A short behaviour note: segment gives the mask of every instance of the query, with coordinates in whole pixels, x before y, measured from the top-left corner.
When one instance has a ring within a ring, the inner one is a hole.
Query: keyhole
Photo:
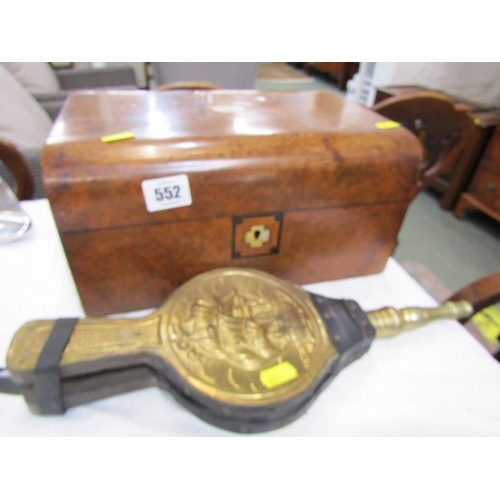
[[[270,240],[270,230],[264,225],[255,225],[250,228],[245,234],[244,239],[245,243],[252,248],[260,248],[266,243]]]

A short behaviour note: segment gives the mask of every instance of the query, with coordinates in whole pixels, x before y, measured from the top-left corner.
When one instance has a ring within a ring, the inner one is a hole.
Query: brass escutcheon
[[[246,244],[253,248],[260,248],[266,243],[270,240],[271,232],[266,226],[262,224],[263,225],[253,225],[245,234],[244,239]]]

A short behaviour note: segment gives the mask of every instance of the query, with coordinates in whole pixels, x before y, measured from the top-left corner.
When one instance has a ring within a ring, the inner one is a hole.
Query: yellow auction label
[[[490,306],[485,308],[480,312],[476,313],[472,318],[473,322],[475,323],[482,334],[491,344],[495,345],[499,343],[500,331],[500,310],[495,306]]]
[[[108,143],[113,142],[124,140],[131,139],[135,137],[135,133],[127,131],[123,132],[104,136],[101,137],[101,141],[104,143]]]
[[[385,120],[387,121],[383,121],[375,123],[375,127],[378,129],[385,130],[397,128],[401,126],[398,122],[390,120]]]
[[[259,375],[260,381],[265,388],[272,389],[291,381],[297,378],[299,374],[297,370],[290,362],[286,361],[260,371]]]

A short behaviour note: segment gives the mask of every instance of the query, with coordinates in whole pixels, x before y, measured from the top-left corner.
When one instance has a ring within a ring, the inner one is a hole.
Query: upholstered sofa
[[[54,71],[61,89],[50,92],[34,92],[33,96],[42,106],[53,120],[55,119],[70,92],[76,90],[105,89],[118,89],[125,90],[138,88],[137,82],[133,68],[128,66],[123,66],[119,67],[109,67],[86,69],[64,69]]]
[[[45,197],[40,168],[42,149],[53,123],[70,92],[77,90],[99,89],[133,89],[138,88],[133,68],[127,66],[84,69],[69,69],[55,70],[47,63],[0,63],[0,140],[2,144],[0,151],[0,175],[13,189],[17,187],[12,171],[15,166],[4,163],[18,156],[15,151],[20,152],[33,176],[35,188],[33,198]]]

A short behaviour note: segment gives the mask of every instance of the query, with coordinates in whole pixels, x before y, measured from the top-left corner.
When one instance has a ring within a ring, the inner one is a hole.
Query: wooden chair
[[[459,176],[453,174],[460,168],[463,161],[461,154],[473,138],[475,126],[466,106],[456,106],[451,99],[440,93],[426,91],[422,91],[389,98],[374,105],[372,109],[378,113],[390,119],[398,122],[417,136],[424,147],[424,160],[420,176],[420,185],[422,189],[430,187],[442,193],[441,208],[446,209],[452,209],[459,194],[460,188],[456,183],[460,181]]]
[[[458,301],[463,300],[469,301],[474,306],[474,314],[489,306],[500,302],[500,270],[467,285],[463,288],[447,297],[446,300]],[[470,318],[465,318],[460,322],[466,323]]]
[[[464,286],[452,294],[433,273],[425,266],[417,262],[412,261],[408,261],[401,264],[408,273],[439,303],[443,303],[447,301],[456,301],[465,300],[471,303],[473,307],[473,311],[471,315],[460,320],[460,321],[467,329],[490,354],[500,361],[500,329],[498,333],[499,337],[499,346],[493,346],[485,339],[477,327],[471,320],[472,316],[477,313],[490,306],[500,303],[500,270],[490,274]]]
[[[464,300],[468,301],[473,305],[474,311],[470,317],[464,318],[460,321],[476,338],[481,334],[470,320],[474,314],[481,311],[487,307],[500,303],[500,270],[478,280],[472,283],[467,285],[458,291],[448,296],[445,300],[455,301]],[[486,346],[492,355],[500,362],[500,349]],[[500,329],[497,337],[500,343]]]
[[[15,184],[14,191],[19,201],[32,199],[35,191],[35,184],[33,176],[29,167],[22,155],[15,146],[5,141],[0,140],[0,160],[11,175]]]

